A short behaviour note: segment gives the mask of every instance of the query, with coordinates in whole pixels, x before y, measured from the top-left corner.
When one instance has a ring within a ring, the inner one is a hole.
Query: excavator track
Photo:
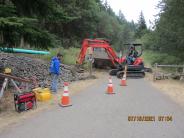
[[[127,77],[132,78],[144,78],[145,76],[145,72],[143,71],[127,71]],[[124,74],[124,71],[118,71],[116,75],[118,79],[119,78],[122,78]]]
[[[117,69],[112,69],[109,71],[109,75],[114,76],[118,75],[116,74],[121,70]]]
[[[136,78],[143,78],[145,75],[145,70],[143,65],[136,66],[130,65],[128,66],[127,77]],[[122,78],[124,73],[124,67],[120,67],[116,69],[112,69],[109,71],[109,75],[116,76],[119,78]]]

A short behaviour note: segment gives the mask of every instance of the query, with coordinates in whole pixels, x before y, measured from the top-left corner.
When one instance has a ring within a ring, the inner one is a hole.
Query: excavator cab
[[[138,43],[127,43],[129,44],[124,44],[127,49],[128,49],[124,57],[121,58],[125,60],[121,60],[123,61],[115,68],[117,69],[114,69],[110,70],[109,74],[111,75],[115,75],[119,78],[122,78],[123,77],[125,65],[128,65],[127,72],[127,76],[130,77],[141,77],[141,78],[145,76],[145,72],[144,68],[145,69],[144,65],[143,60],[141,57],[143,51],[142,46],[142,44]],[[128,48],[127,47],[128,45]]]
[[[137,57],[140,57],[142,54],[143,49],[142,48],[142,44],[138,43],[128,43],[123,45],[127,46],[125,45],[127,45],[129,49],[129,51],[128,51],[129,53],[132,49],[136,51],[137,51]]]
[[[142,44],[136,43],[132,43],[134,44],[125,44],[125,46],[128,46],[128,51],[126,55],[126,61],[128,65],[137,65],[141,64],[140,61],[139,57],[141,57],[143,49],[142,48]]]

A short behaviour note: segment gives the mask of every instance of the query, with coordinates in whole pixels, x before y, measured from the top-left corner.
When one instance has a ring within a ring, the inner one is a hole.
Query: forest
[[[153,28],[147,28],[143,12],[141,12],[137,22],[132,21],[128,22],[120,9],[117,15],[110,6],[107,1],[95,0],[0,0],[0,47],[18,47],[42,49],[47,49],[57,47],[63,47],[66,49],[72,47],[80,48],[82,40],[85,38],[104,38],[108,39],[117,51],[122,50],[124,43],[140,42],[143,43],[145,51],[148,53],[148,57],[158,61],[161,63],[173,63],[178,64],[183,63],[184,53],[184,0],[161,0],[157,6],[160,11],[155,17]]]

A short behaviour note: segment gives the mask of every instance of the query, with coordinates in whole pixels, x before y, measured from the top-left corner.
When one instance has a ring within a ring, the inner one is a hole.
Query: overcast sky
[[[136,23],[137,21],[141,11],[142,9],[147,25],[149,25],[149,20],[152,21],[154,20],[154,15],[156,15],[157,14],[159,10],[156,7],[156,6],[160,0],[107,0],[108,2],[108,3],[116,14],[118,14],[118,11],[121,10],[125,17],[128,21],[134,20]]]

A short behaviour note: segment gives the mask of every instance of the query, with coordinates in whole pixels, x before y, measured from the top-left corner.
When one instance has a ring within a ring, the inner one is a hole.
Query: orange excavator
[[[104,66],[108,66],[112,68],[109,72],[110,75],[117,75],[118,78],[120,78],[123,76],[124,70],[125,65],[128,64],[128,66],[127,73],[128,77],[144,77],[145,75],[145,71],[149,70],[148,69],[144,67],[143,60],[143,59],[139,57],[142,55],[142,47],[141,48],[141,52],[139,53],[137,52],[136,56],[133,57],[134,60],[133,61],[129,61],[129,56],[127,55],[120,58],[117,56],[113,49],[110,45],[109,41],[105,39],[101,39],[97,38],[99,39],[84,39],[82,43],[82,47],[78,58],[77,61],[78,64],[82,64],[85,59],[87,50],[88,48],[92,48],[94,57],[94,66],[100,68],[104,68]],[[137,46],[143,46],[140,44],[127,44],[130,45],[131,49],[133,48],[134,50]],[[107,55],[106,57],[102,56],[105,53]]]
[[[84,39],[82,43],[82,47],[78,58],[77,61],[78,64],[82,64],[85,59],[87,50],[90,46],[93,50],[94,55],[99,52],[101,53],[99,54],[104,54],[103,59],[107,59],[106,60],[111,62],[111,67],[115,67],[117,64],[121,63],[124,59],[123,57],[122,59],[118,58],[118,57],[110,45],[108,40],[102,39]],[[98,60],[98,57],[94,56],[94,59],[97,60]],[[108,57],[105,57],[106,55],[105,56],[104,52],[106,53]],[[100,67],[100,65],[98,67],[102,68],[104,67]],[[95,60],[94,62],[96,62]],[[103,49],[105,50],[102,50]],[[101,56],[102,58],[102,55]]]

